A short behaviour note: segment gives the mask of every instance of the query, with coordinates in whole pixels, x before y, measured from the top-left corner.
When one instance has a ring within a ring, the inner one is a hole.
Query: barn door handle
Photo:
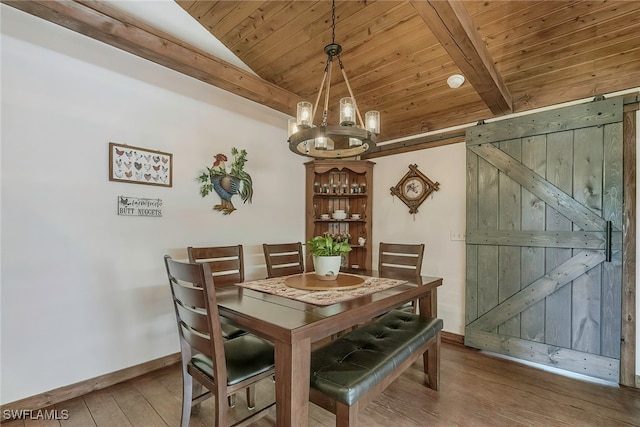
[[[612,256],[612,221],[606,221],[605,238],[605,261],[607,262],[611,262]]]

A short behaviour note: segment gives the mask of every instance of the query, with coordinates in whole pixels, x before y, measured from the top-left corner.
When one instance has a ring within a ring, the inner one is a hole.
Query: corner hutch
[[[373,162],[360,160],[315,160],[306,163],[306,242],[317,235],[322,235],[327,232],[335,236],[349,239],[352,249],[343,259],[342,266],[357,269],[371,269],[372,257],[372,202]],[[311,256],[306,259],[307,266],[313,266]],[[344,211],[346,218],[341,219],[340,211]],[[363,238],[365,243],[360,244]]]

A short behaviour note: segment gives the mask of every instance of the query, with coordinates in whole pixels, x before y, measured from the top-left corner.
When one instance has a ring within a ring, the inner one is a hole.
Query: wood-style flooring
[[[475,426],[597,426],[640,426],[640,390],[578,380],[482,353],[459,345],[443,343],[441,358],[441,391],[435,392],[422,385],[421,360],[415,364],[393,383],[377,398],[360,412],[359,425],[370,427]],[[58,421],[30,420],[2,423],[2,427],[63,426],[90,427],[147,426],[151,427],[180,426],[181,379],[179,365],[174,365],[114,386],[47,408],[61,414],[64,409],[68,411],[68,419]],[[333,415],[311,404],[309,414],[309,426],[335,426]],[[192,416],[191,427],[210,426],[213,402],[209,400],[203,403],[199,413]],[[258,404],[268,402],[274,395],[272,380],[264,380],[258,390]],[[270,414],[256,423],[256,427],[275,426],[275,408]],[[230,411],[236,416],[247,408],[243,395],[238,395],[236,407]]]

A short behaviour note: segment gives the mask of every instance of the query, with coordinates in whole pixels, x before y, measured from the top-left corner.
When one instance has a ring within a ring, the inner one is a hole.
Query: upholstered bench
[[[439,375],[440,333],[444,322],[437,318],[428,318],[400,310],[394,310],[374,321],[348,333],[312,352],[311,360],[310,401],[336,414],[336,426],[356,426],[358,407],[363,407],[407,369],[414,361],[423,356],[427,385],[434,390],[438,389]]]

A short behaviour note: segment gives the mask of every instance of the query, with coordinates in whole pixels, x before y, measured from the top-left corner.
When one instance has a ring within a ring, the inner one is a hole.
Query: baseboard
[[[2,405],[0,413],[4,414],[4,411],[35,410],[42,409],[52,405],[66,401],[113,385],[179,362],[181,357],[180,352],[117,371],[97,377],[59,388]],[[1,417],[3,421],[9,421]]]
[[[460,345],[464,345],[464,337],[465,336],[445,331],[441,331],[441,340],[448,343]]]

